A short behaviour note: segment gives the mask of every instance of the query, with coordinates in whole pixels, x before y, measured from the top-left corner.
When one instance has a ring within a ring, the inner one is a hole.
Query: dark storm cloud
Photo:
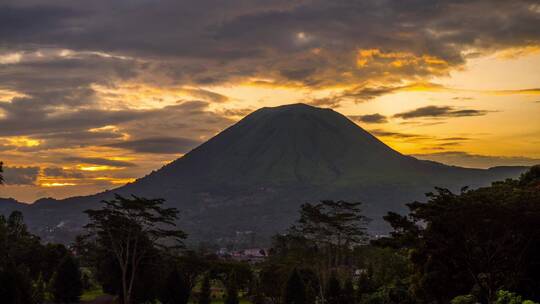
[[[367,123],[386,123],[387,121],[387,117],[378,113],[373,113],[375,114],[359,115],[355,115],[347,116],[350,118],[355,121],[357,121]]]
[[[71,162],[89,164],[96,165],[100,165],[114,167],[134,167],[137,165],[135,164],[130,162],[108,159],[104,158],[92,157],[66,157],[62,159],[68,162]]]
[[[75,17],[80,13],[70,7],[63,7],[52,5],[47,5],[39,4],[32,6],[17,7],[16,3],[12,3],[13,7],[6,3],[0,6],[0,35],[3,37],[8,37],[15,41],[19,41],[23,40],[22,34],[26,35],[36,32],[41,32],[44,26],[51,29],[62,29],[68,19]]]
[[[39,175],[40,167],[4,167],[4,180],[7,185],[34,185],[36,182]]]
[[[233,0],[216,3],[212,1],[111,1],[99,0],[88,2],[52,1],[39,5],[34,1],[10,1],[3,8],[5,19],[2,25],[4,44],[11,47],[28,48],[43,45],[79,50],[99,51],[143,58],[154,63],[178,81],[192,81],[204,84],[222,82],[247,76],[272,77],[284,82],[298,82],[315,86],[372,78],[389,71],[376,64],[359,69],[355,66],[357,49],[381,48],[383,54],[373,59],[383,62],[392,61],[392,52],[406,52],[415,56],[431,55],[451,66],[462,64],[465,59],[462,51],[466,48],[475,48],[480,51],[533,44],[539,42],[540,22],[537,1],[495,1],[481,0],[464,2],[446,1],[316,1],[251,1]],[[421,60],[392,70],[396,76],[419,76],[433,74],[440,63],[427,63]]]
[[[486,115],[489,111],[469,109],[464,109],[460,110],[450,106],[426,106],[409,111],[401,113],[395,114],[394,117],[398,118],[407,119],[429,117],[456,117],[479,116]]]
[[[141,153],[149,153],[172,154],[183,153],[187,152],[196,146],[200,142],[190,139],[186,138],[164,137],[158,138],[148,138],[137,140],[127,141],[106,145],[110,147],[126,149]]]

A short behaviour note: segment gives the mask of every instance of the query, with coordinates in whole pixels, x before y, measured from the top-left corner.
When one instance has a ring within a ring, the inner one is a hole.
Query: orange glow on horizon
[[[120,168],[116,167],[109,166],[105,165],[79,165],[76,167],[80,170],[85,171],[103,171],[116,170],[120,170]]]
[[[78,185],[74,183],[70,183],[52,182],[50,183],[48,182],[39,184],[41,187],[60,187],[71,186],[75,186]]]

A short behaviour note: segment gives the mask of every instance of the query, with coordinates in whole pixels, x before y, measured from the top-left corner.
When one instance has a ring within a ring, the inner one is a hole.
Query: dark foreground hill
[[[435,186],[446,187],[456,190],[464,186],[476,187],[486,185],[493,181],[517,176],[524,171],[524,167],[497,167],[486,170],[455,167],[402,155],[389,147],[342,115],[332,110],[317,108],[301,104],[291,105],[257,110],[240,121],[182,157],[135,182],[113,190],[90,196],[69,198],[64,200],[42,199],[29,206],[10,201],[0,202],[0,213],[15,209],[23,210],[31,229],[48,239],[67,240],[87,221],[81,210],[98,207],[97,201],[112,197],[113,193],[165,198],[170,206],[178,207],[182,212],[181,226],[190,234],[193,241],[204,240],[208,242],[239,240],[240,236],[262,240],[290,225],[297,216],[298,206],[304,202],[325,199],[363,201],[366,214],[373,219],[370,229],[372,233],[384,233],[387,229],[380,217],[390,210],[403,212],[405,203],[420,199]]]

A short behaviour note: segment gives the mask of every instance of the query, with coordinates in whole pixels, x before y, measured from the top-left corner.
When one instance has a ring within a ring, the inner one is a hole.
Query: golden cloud
[[[443,59],[430,55],[425,55],[418,56],[414,53],[401,51],[393,52],[385,52],[378,49],[360,49],[357,53],[357,57],[356,61],[357,67],[361,68],[366,67],[372,64],[380,64],[395,68],[400,68],[408,66],[419,65],[427,66],[435,72],[438,69],[448,69],[449,63]]]

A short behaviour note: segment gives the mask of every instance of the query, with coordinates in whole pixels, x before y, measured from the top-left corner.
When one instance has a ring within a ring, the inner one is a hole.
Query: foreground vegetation
[[[87,211],[90,221],[82,235],[68,248],[59,244],[44,244],[27,230],[21,212],[14,212],[7,217],[0,216],[0,298],[3,303],[72,303],[94,299],[105,294],[113,295],[118,303],[171,303],[281,304],[326,303],[330,304],[435,303],[465,304],[470,303],[532,303],[540,301],[540,168],[536,165],[518,179],[498,182],[489,187],[474,190],[464,189],[457,194],[443,188],[429,194],[427,203],[408,203],[409,215],[390,213],[384,219],[394,228],[390,236],[372,240],[365,231],[369,220],[363,216],[360,203],[329,201],[302,205],[297,222],[285,233],[274,237],[269,257],[262,263],[250,264],[221,258],[203,249],[195,251],[184,248],[183,240],[188,236],[175,227],[178,210],[163,207],[163,200],[119,196],[103,203],[103,209]]]

